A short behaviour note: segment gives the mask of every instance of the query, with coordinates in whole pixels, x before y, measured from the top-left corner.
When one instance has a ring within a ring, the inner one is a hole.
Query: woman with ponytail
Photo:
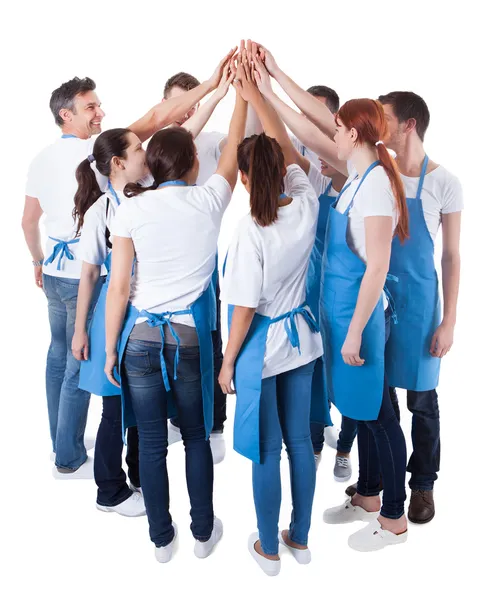
[[[80,240],[80,257],[83,262],[78,297],[74,337],[72,341],[72,352],[76,359],[81,361],[79,387],[103,398],[102,416],[97,435],[94,458],[94,472],[97,489],[96,507],[103,512],[115,512],[124,516],[140,516],[146,513],[140,490],[138,452],[138,435],[135,426],[128,431],[126,459],[130,484],[126,484],[126,475],[122,467],[121,404],[120,389],[109,382],[104,374],[105,358],[105,304],[108,280],[102,288],[90,327],[87,332],[87,317],[89,306],[94,300],[96,282],[101,278],[101,270],[105,267],[110,275],[111,230],[113,218],[120,203],[126,201],[122,190],[129,183],[139,181],[148,174],[144,151],[138,137],[128,129],[119,128],[105,131],[96,139],[92,154],[80,164],[76,172],[78,187],[75,197],[74,215],[78,223],[78,233],[82,232]],[[96,179],[94,168],[108,179],[108,190],[102,194]]]
[[[326,237],[326,253],[323,269],[321,308],[322,325],[325,329],[327,374],[329,395],[342,414],[358,422],[359,476],[356,495],[341,506],[324,511],[324,520],[331,524],[367,521],[369,525],[349,537],[349,546],[360,551],[378,550],[388,545],[405,542],[407,538],[407,521],[404,513],[406,454],[405,439],[391,402],[385,371],[384,352],[390,329],[390,317],[396,324],[396,316],[387,296],[383,291],[388,276],[392,239],[397,235],[402,244],[409,236],[408,215],[404,190],[398,170],[383,142],[389,132],[381,103],[370,99],[356,99],[343,104],[335,118],[336,130],[334,138],[340,159],[350,161],[355,168],[330,211]],[[379,502],[381,472],[384,487],[383,502]]]
[[[234,449],[252,461],[253,491],[258,528],[249,538],[248,547],[250,554],[267,575],[276,575],[280,572],[279,543],[286,547],[300,564],[307,564],[312,559],[307,545],[316,475],[314,454],[310,434],[310,402],[314,369],[318,359],[324,352],[317,322],[306,302],[306,280],[310,256],[314,242],[319,210],[318,198],[300,164],[307,169],[309,164],[294,148],[282,123],[255,86],[248,64],[244,62],[238,73],[240,94],[254,107],[266,133],[248,138],[238,147],[238,163],[242,182],[250,196],[250,212],[240,223],[228,252],[224,276],[223,297],[229,305],[230,332],[219,381],[224,393],[237,393],[234,434]],[[283,439],[289,456],[293,510],[290,526],[279,534],[278,524],[281,504],[280,459]]]
[[[126,199],[118,209],[112,228],[114,238],[111,281],[109,287],[106,316],[106,373],[113,385],[119,385],[115,369],[119,371],[122,391],[123,427],[138,424],[141,481],[149,524],[149,530],[157,561],[165,563],[171,560],[178,529],[169,511],[169,485],[166,460],[168,441],[167,417],[178,417],[186,454],[186,476],[191,508],[191,530],[195,541],[194,552],[198,558],[207,558],[222,536],[223,526],[213,510],[213,462],[209,438],[213,427],[214,379],[212,331],[216,329],[216,296],[212,278],[216,263],[217,242],[223,215],[230,201],[237,178],[237,148],[243,138],[248,104],[238,94],[227,140],[215,172],[203,186],[195,186],[199,171],[199,161],[192,135],[183,128],[168,128],[154,135],[147,148],[147,164],[155,182],[148,188],[129,183],[125,189]]]

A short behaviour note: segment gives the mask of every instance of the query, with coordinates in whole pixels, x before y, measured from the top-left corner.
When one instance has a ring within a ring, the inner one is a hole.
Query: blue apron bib
[[[319,213],[314,246],[313,246],[308,267],[306,287],[306,300],[316,321],[320,322],[319,309],[322,265],[325,245],[326,228],[330,207],[337,197],[328,195],[332,187],[332,182],[330,182],[324,193],[319,198]],[[312,384],[312,403],[310,417],[312,422],[325,424],[327,426],[332,426],[327,394],[327,387],[324,357],[322,356],[316,361]]]
[[[362,367],[353,367],[344,363],[341,352],[356,305],[362,279],[366,270],[366,265],[349,247],[347,243],[348,218],[355,196],[367,176],[380,162],[376,160],[365,172],[349,205],[344,213],[337,212],[335,205],[331,205],[326,235],[326,245],[322,283],[320,310],[325,347],[325,356],[329,397],[335,404],[341,414],[356,420],[375,420],[378,416],[382,400],[384,376],[385,322],[382,295],[379,300],[363,332],[360,354],[365,361]],[[341,192],[340,197],[347,187],[346,185]]]
[[[109,381],[104,371],[106,359],[105,344],[105,311],[108,289],[110,281],[111,261],[111,253],[110,251],[104,263],[107,273],[107,277],[101,290],[88,331],[89,345],[89,357],[87,361],[82,361],[80,367],[79,388],[99,396],[119,396],[122,392]],[[110,181],[108,181],[108,188],[115,199],[118,207],[120,205],[120,201]]]
[[[306,300],[302,305],[277,317],[273,318],[255,313],[251,325],[235,362],[234,383],[236,394],[236,401],[234,427],[234,450],[240,454],[256,463],[260,463],[260,402],[262,383],[262,374],[266,349],[267,334],[270,326],[275,323],[283,321],[288,338],[293,347],[300,351],[300,341],[295,319],[297,315],[302,316],[306,321],[311,331],[315,333],[319,332],[319,327],[312,314],[308,309]],[[228,326],[230,331],[234,305],[228,305]],[[326,395],[317,395],[316,402],[325,402]],[[314,410],[319,414],[325,414],[326,408]],[[222,270],[224,275],[226,267],[226,259]]]
[[[441,311],[438,284],[438,278],[434,263],[434,244],[425,220],[421,198],[422,189],[428,164],[428,156],[426,156],[422,168],[416,198],[407,198],[410,223],[410,238],[401,244],[398,238],[393,239],[390,267],[390,272],[398,277],[398,283],[387,283],[396,304],[398,316],[398,325],[392,331],[386,347],[386,364],[389,386],[414,391],[426,391],[435,389],[438,385],[441,359],[429,355],[430,346],[433,335],[441,321]]]

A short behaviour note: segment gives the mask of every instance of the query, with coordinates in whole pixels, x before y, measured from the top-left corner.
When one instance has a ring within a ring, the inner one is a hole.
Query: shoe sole
[[[434,519],[435,515],[435,511],[428,519],[424,520],[415,519],[408,515],[408,520],[412,523],[418,525],[422,525],[426,524],[430,522]]]
[[[146,511],[142,513],[133,515],[123,514],[114,509],[116,508],[114,507],[107,507],[100,505],[99,506],[96,502],[96,509],[102,512],[109,513],[115,513],[121,516],[130,518],[144,516],[146,515]]]
[[[334,475],[334,479],[336,482],[343,483],[350,480],[352,476],[352,473],[347,476],[341,477],[339,477]]]
[[[405,537],[395,540],[397,541],[392,541],[388,542],[381,547],[374,548],[372,547],[357,547],[354,543],[354,546],[349,539],[348,544],[350,548],[356,551],[365,553],[370,552],[374,552],[382,550],[389,546],[399,545],[407,542],[408,536],[405,534],[401,534]]]

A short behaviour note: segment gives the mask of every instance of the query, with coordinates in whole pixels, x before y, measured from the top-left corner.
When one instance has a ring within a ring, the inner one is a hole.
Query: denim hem
[[[380,494],[380,490],[372,492],[368,492],[364,493],[360,491],[359,492],[359,487],[357,487],[357,494],[364,497],[372,497],[379,496]]]
[[[218,426],[214,426],[211,432],[212,433],[224,433],[224,425],[216,425]]]
[[[337,447],[337,452],[346,453],[346,454],[350,454],[352,450],[352,445],[348,446],[350,447],[345,446],[341,446],[338,442]]]
[[[263,546],[261,541],[261,548],[264,554],[265,554],[269,556],[274,556],[278,554],[279,550],[279,545],[278,543],[274,551],[270,551]]]
[[[391,514],[387,514],[382,507],[380,512],[380,516],[381,516],[388,519],[396,520],[404,516],[404,509],[402,509],[400,513],[399,513],[395,516]]]
[[[434,487],[434,486],[433,482],[432,484],[426,483],[428,484],[422,484],[422,485],[410,482],[409,486],[412,491],[420,490],[418,491],[433,491]]]
[[[195,536],[194,534],[194,538],[198,541],[203,543],[208,541],[211,537],[211,533],[209,536]]]
[[[97,502],[100,506],[109,507],[114,507],[119,505],[126,501],[126,500],[130,498],[133,493],[129,488],[127,488],[127,492],[121,498],[114,502],[110,503],[101,502],[97,497]]]
[[[307,539],[303,540],[296,537],[289,532],[288,535],[289,539],[293,542],[300,545],[307,546]]]
[[[85,456],[81,463],[76,466],[65,466],[55,461],[55,465],[57,468],[66,469],[70,471],[72,473],[76,472],[87,460],[89,456]]]

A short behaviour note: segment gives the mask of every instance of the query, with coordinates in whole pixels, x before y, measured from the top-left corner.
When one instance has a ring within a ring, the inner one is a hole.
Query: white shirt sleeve
[[[310,182],[308,177],[302,169],[297,164],[292,164],[287,167],[287,171],[284,180],[286,193],[292,197],[299,196],[315,192]]]
[[[197,190],[200,192],[199,201],[207,203],[211,211],[223,214],[231,200],[232,194],[232,190],[228,181],[219,174],[215,173],[207,180],[203,186],[197,186]]]
[[[95,265],[102,265],[106,259],[108,254],[106,235],[106,220],[104,219],[105,209],[101,210],[101,206],[94,204],[85,214],[83,227],[79,245],[78,257],[85,262]]]
[[[131,222],[130,209],[128,201],[126,201],[119,206],[112,220],[111,227],[111,235],[120,237],[131,238]]]
[[[396,206],[395,200],[390,181],[383,169],[376,169],[371,175],[365,179],[355,198],[355,202],[356,208],[364,218],[374,216],[387,216],[392,217]]]
[[[321,172],[314,164],[310,162],[310,167],[308,175],[308,179],[310,183],[318,197],[322,195],[326,190],[331,181],[329,177],[324,176]]]
[[[231,305],[255,308],[259,306],[262,292],[263,276],[262,254],[253,234],[254,225],[249,215],[247,221],[240,224],[228,251],[222,293],[223,301]]]
[[[462,186],[458,178],[448,173],[448,177],[443,190],[442,207],[441,214],[448,214],[462,211],[464,206]]]
[[[39,167],[39,161],[36,157],[30,164],[27,176],[26,187],[25,194],[31,197],[38,198],[42,195],[41,193],[42,171]]]

